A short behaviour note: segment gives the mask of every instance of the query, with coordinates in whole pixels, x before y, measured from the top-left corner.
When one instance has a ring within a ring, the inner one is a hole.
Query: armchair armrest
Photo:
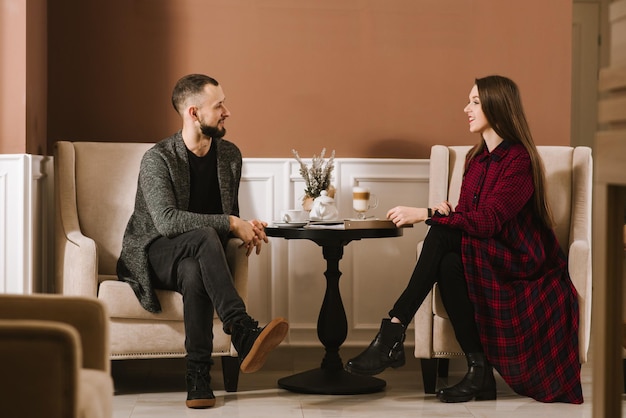
[[[41,320],[59,322],[74,328],[79,336],[83,352],[82,367],[100,370],[110,373],[109,350],[108,319],[103,304],[94,298],[72,297],[57,295],[1,295],[0,300],[0,319],[17,320]]]
[[[77,212],[76,187],[73,172],[75,164],[75,153],[71,142],[59,141],[55,146],[55,189],[55,207],[56,211],[55,224],[55,234],[56,292],[65,294],[97,297],[98,276],[97,247],[94,241],[83,234],[81,230]],[[59,158],[61,154],[68,160],[62,165]],[[70,263],[63,262],[71,259]]]
[[[577,240],[572,243],[569,250],[568,267],[570,277],[581,298],[587,299],[591,294],[591,281],[588,279],[591,274],[591,249],[587,241]]]
[[[417,358],[432,358],[433,338],[433,304],[432,300],[433,294],[431,291],[420,306],[414,318],[415,334],[415,341],[414,356]],[[419,259],[423,245],[423,240],[417,243],[417,259]]]
[[[75,416],[78,393],[78,380],[81,357],[80,338],[77,332],[72,326],[58,322],[34,320],[0,320],[0,368],[2,375],[0,382],[0,390],[4,398],[11,400],[0,406],[3,416],[21,416],[27,407],[29,416],[66,417]]]
[[[587,354],[590,342],[590,332],[592,301],[592,279],[591,252],[590,243],[586,240],[575,240],[570,247],[568,259],[568,268],[571,279],[578,293],[580,323],[579,334],[579,353],[580,359],[583,363],[587,361]]]
[[[79,231],[73,231],[66,234],[57,232],[57,239],[55,251],[55,260],[57,264],[56,282],[55,292],[64,294],[82,296],[97,297],[98,278],[97,253],[97,246],[93,240],[85,236]]]

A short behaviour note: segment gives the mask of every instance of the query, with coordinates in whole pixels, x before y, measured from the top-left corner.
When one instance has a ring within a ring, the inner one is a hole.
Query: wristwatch
[[[430,208],[427,208],[427,217],[430,218],[432,217],[433,213],[432,208],[428,207]]]

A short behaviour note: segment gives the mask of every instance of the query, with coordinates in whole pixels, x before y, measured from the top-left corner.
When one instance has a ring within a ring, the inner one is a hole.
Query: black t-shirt
[[[212,143],[208,152],[204,157],[199,157],[187,149],[190,171],[190,195],[189,210],[190,212],[206,214],[223,214],[223,210],[217,171],[217,155],[216,148]]]

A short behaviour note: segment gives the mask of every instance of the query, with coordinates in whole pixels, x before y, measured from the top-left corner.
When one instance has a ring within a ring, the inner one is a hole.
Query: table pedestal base
[[[293,392],[313,394],[338,395],[364,394],[382,391],[387,384],[384,380],[373,377],[356,375],[349,373],[342,369],[331,371],[319,368],[292,375],[278,380],[279,387]]]
[[[347,336],[347,319],[339,288],[339,281],[341,274],[339,263],[343,256],[343,248],[352,241],[367,238],[397,237],[402,235],[402,229],[388,229],[321,230],[298,228],[266,228],[267,236],[282,237],[289,239],[310,239],[322,248],[323,256],[326,261],[327,268],[324,274],[326,278],[326,290],[317,323],[318,336],[325,349],[325,355],[320,368],[307,371],[283,378],[278,380],[278,387],[295,392],[313,394],[345,395],[373,393],[383,390],[387,384],[384,380],[368,376],[353,375],[344,370],[339,351]]]

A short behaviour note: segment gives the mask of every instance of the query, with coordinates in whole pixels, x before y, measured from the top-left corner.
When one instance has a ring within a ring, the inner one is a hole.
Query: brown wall
[[[1,0],[0,19],[0,50],[2,54],[0,61],[0,153],[23,153],[25,144],[25,111],[18,112],[15,105],[24,101],[21,99],[25,84],[25,45],[26,9],[25,5],[20,5],[15,1],[9,2]],[[24,36],[14,36],[23,32]],[[14,34],[11,42],[9,34]]]
[[[46,127],[47,107],[47,83],[46,54],[47,49],[46,14],[46,0],[0,0],[0,154],[45,154],[47,146],[47,131]]]
[[[475,77],[496,73],[512,77],[519,85],[537,144],[569,145],[571,62],[571,0],[528,0],[524,2],[493,0],[113,0],[103,1],[57,0],[48,3],[49,52],[48,152],[56,140],[136,141],[153,143],[177,131],[180,123],[168,100],[173,84],[181,75],[201,71],[221,81],[232,116],[227,122],[228,137],[239,145],[245,157],[289,157],[293,147],[306,157],[323,149],[336,149],[338,157],[372,157],[427,158],[431,144],[468,144],[478,139],[467,132],[467,120],[462,111]]]

